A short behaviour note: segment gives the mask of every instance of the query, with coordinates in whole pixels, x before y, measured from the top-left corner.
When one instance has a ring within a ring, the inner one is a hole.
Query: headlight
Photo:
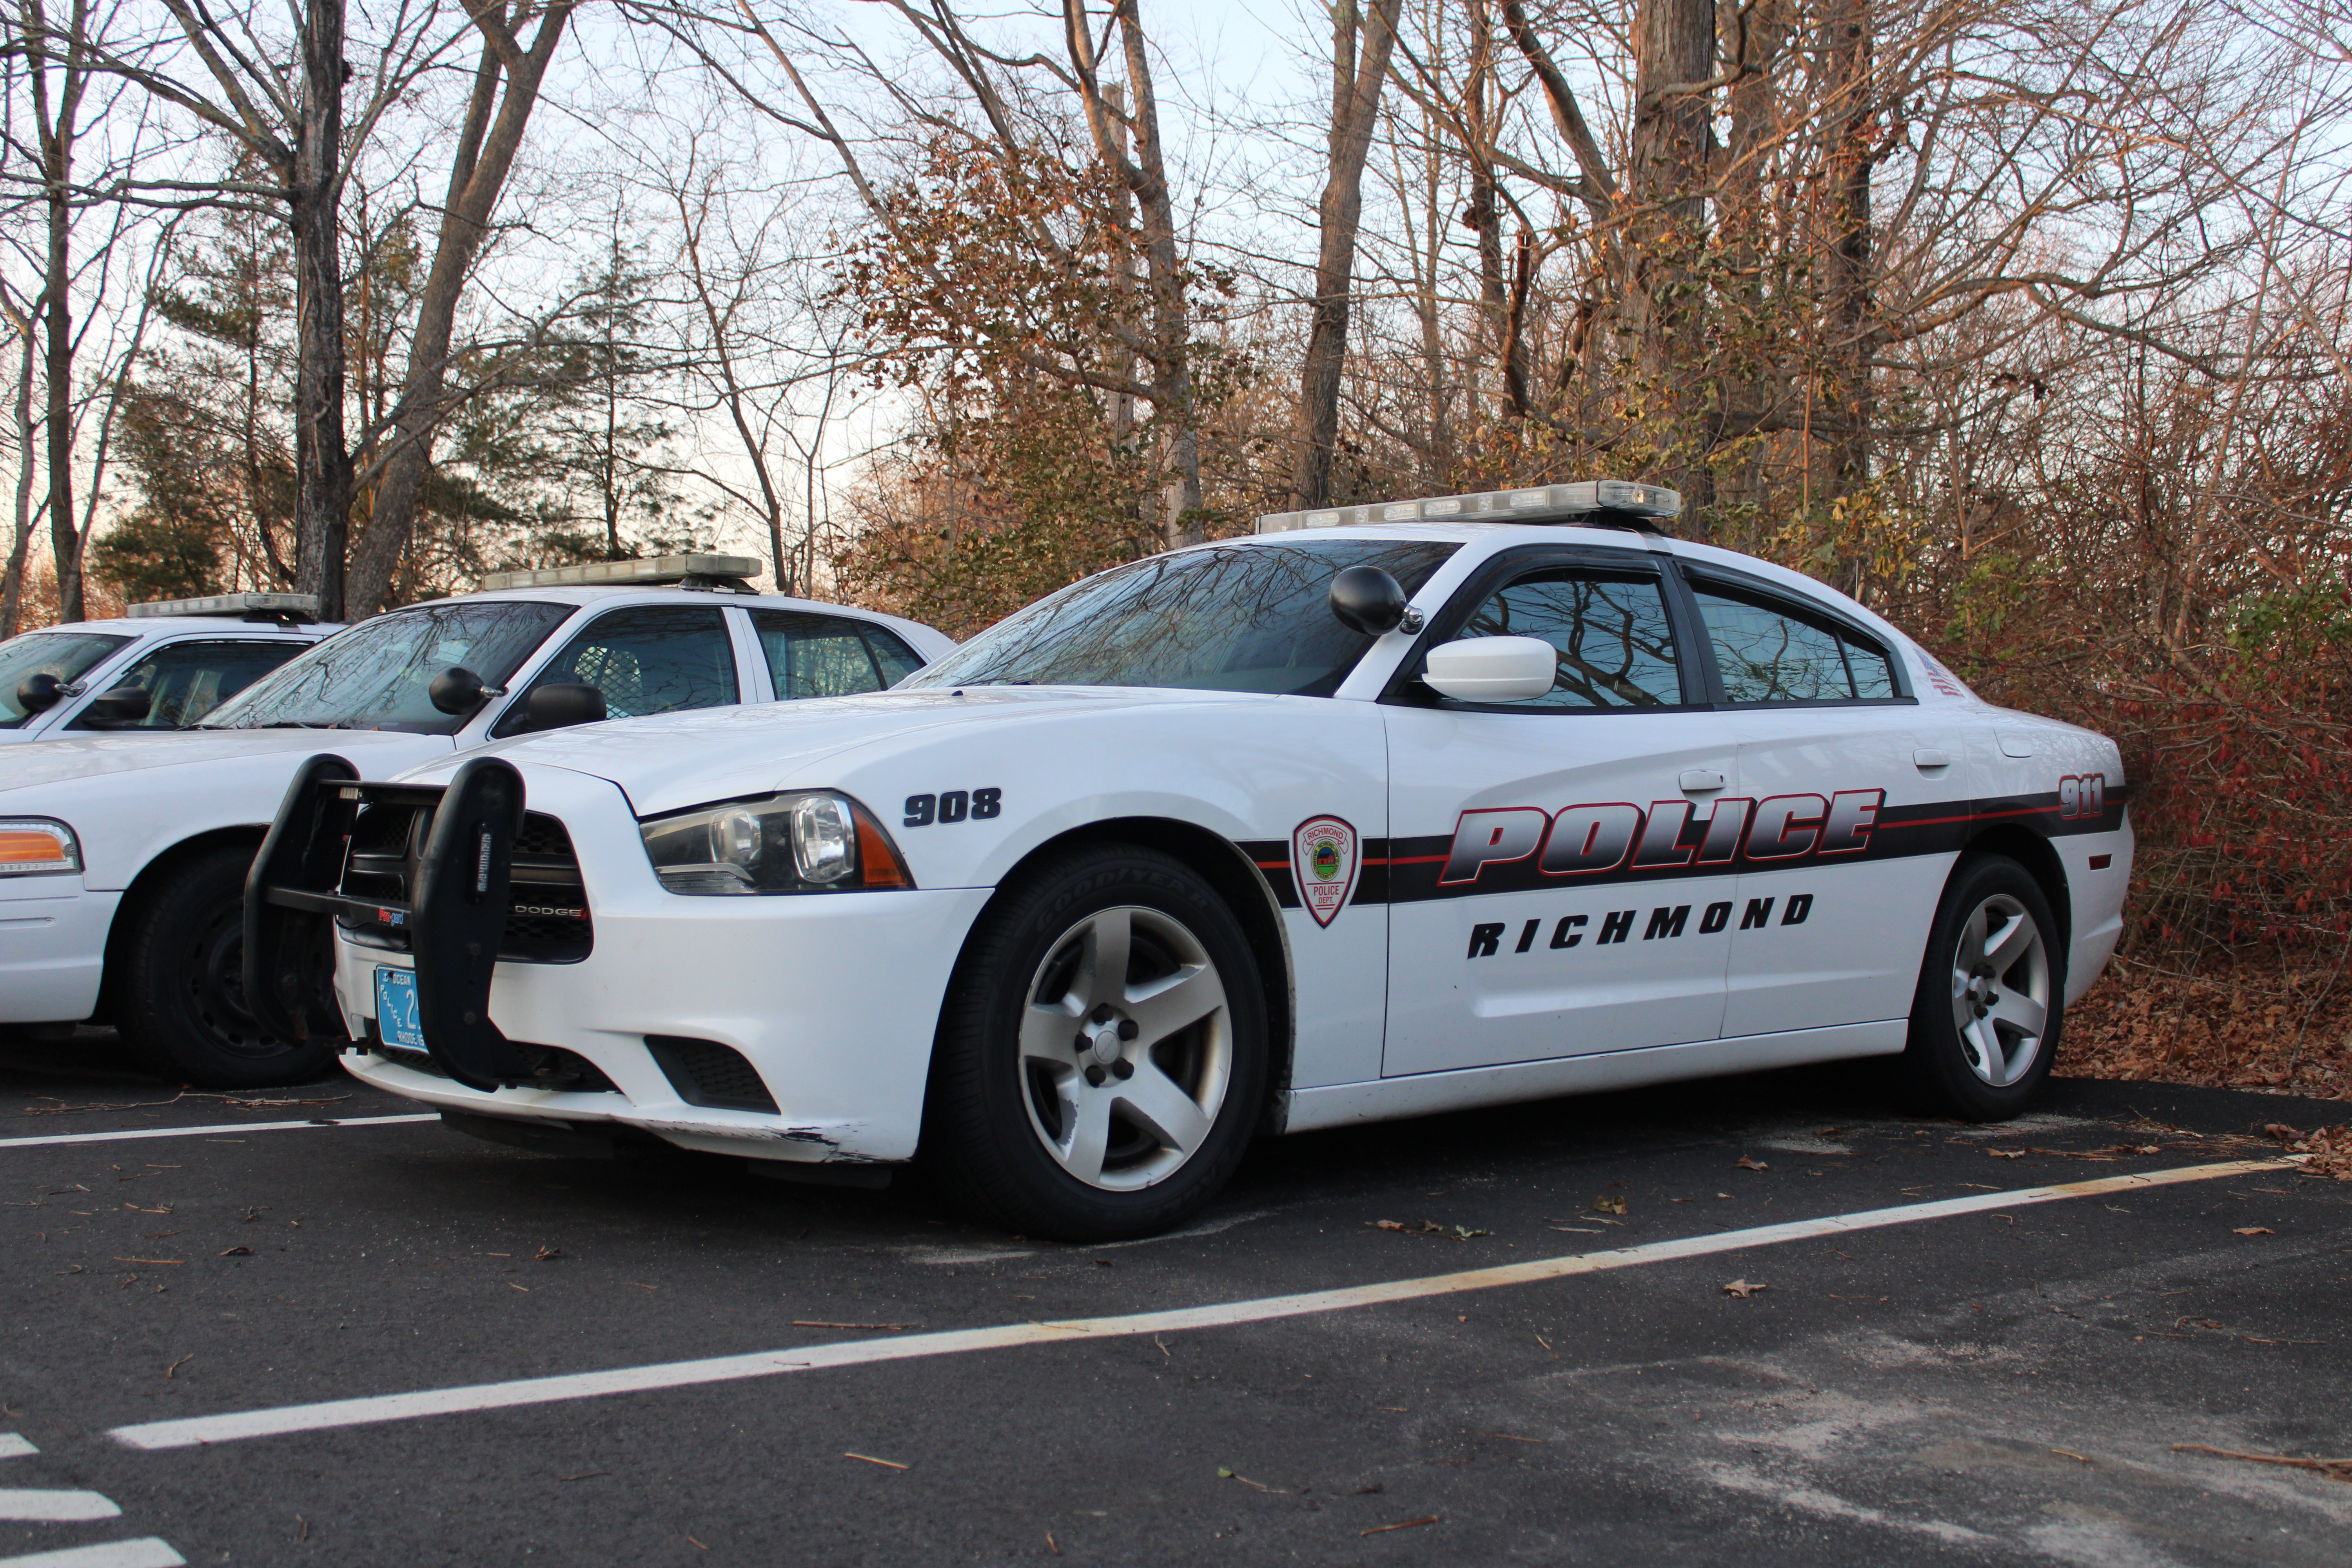
[[[877,821],[853,799],[832,792],[796,792],[686,811],[641,823],[641,833],[658,878],[667,889],[681,894],[719,896],[906,889],[915,886],[897,848]]]
[[[0,819],[0,876],[70,873],[81,870],[78,843],[72,830],[62,823],[45,819]]]

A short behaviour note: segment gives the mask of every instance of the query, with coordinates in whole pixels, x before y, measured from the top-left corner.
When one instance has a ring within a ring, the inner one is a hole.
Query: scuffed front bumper
[[[429,1104],[482,1115],[642,1129],[684,1148],[781,1162],[906,1161],[916,1149],[933,1037],[950,974],[969,927],[988,896],[987,889],[727,898],[673,895],[656,881],[625,798],[614,784],[564,770],[533,766],[524,771],[530,810],[559,817],[570,834],[594,922],[593,949],[572,963],[499,963],[490,987],[489,1017],[509,1039],[577,1053],[611,1080],[612,1089],[475,1089],[362,1046],[344,1063],[364,1082]],[[779,1109],[775,1114],[689,1104],[647,1047],[647,1036],[677,1037],[730,1047],[751,1064]],[[365,945],[340,930],[335,940],[337,998],[355,1040],[374,1040],[375,969],[410,967],[407,954]]]
[[[75,1022],[89,1017],[96,1009],[102,976],[104,952],[111,923],[122,898],[121,891],[87,891],[78,875],[13,878],[0,892],[0,1025]]]

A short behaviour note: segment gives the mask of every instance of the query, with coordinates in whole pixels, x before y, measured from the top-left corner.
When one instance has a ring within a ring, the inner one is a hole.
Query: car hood
[[[385,731],[300,729],[194,730],[147,735],[96,734],[31,742],[0,751],[0,793],[101,776],[293,753],[337,752],[351,757],[364,773],[370,771],[364,759],[375,752],[412,756],[421,745],[446,751],[449,738]]]
[[[445,780],[459,762],[479,755],[502,754],[513,762],[562,767],[619,784],[639,816],[788,788],[824,786],[848,763],[848,753],[972,725],[1027,725],[1139,708],[1257,705],[1288,700],[1255,693],[1092,687],[978,687],[957,691],[927,689],[727,708],[608,722],[507,741],[420,766],[408,776],[420,782]]]

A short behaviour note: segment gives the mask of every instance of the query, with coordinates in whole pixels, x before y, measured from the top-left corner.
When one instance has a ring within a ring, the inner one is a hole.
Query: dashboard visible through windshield
[[[432,679],[455,666],[470,669],[488,686],[504,686],[522,664],[573,611],[570,605],[521,601],[472,601],[415,606],[385,614],[328,638],[257,682],[205,718],[199,726],[209,730],[302,727],[395,730],[419,733],[455,734],[469,716],[444,714],[429,700]]]
[[[1328,606],[1328,584],[1339,570],[1360,564],[1385,569],[1412,595],[1423,585],[1458,545],[1422,541],[1331,539],[1300,542],[1213,544],[1158,556],[1104,572],[1007,618],[905,683],[907,688],[1030,684],[1163,688],[1329,696],[1374,639],[1341,625]]]

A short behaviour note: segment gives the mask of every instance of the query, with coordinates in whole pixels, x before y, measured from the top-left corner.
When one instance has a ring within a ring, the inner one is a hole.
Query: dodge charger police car
[[[1987,705],[1893,625],[1817,583],[1763,562],[1651,531],[1680,500],[1655,487],[1605,481],[1274,516],[1255,532],[1110,569],[1019,612],[891,691],[538,735],[377,784],[333,753],[308,763],[257,863],[247,906],[248,991],[284,1030],[350,1031],[352,1071],[488,1137],[663,1141],[839,1180],[923,1157],[982,1215],[1025,1233],[1097,1240],[1177,1225],[1217,1191],[1253,1135],[1809,1061],[1892,1056],[1951,1114],[2014,1115],[2048,1073],[2066,1004],[2093,981],[2116,941],[2133,847],[2118,750],[2097,733]],[[304,957],[332,925],[335,996],[317,995]]]
[[[680,556],[492,575],[480,593],[394,610],[302,650],[187,729],[162,733],[109,731],[0,749],[0,1025],[65,1030],[89,1018],[117,1024],[126,1043],[160,1074],[215,1089],[299,1082],[331,1066],[333,1041],[289,1039],[258,1026],[244,1001],[240,909],[247,869],[293,773],[330,730],[338,746],[386,774],[500,737],[582,721],[884,688],[954,645],[933,629],[890,616],[753,592],[740,581],[761,564],[742,556]]]

